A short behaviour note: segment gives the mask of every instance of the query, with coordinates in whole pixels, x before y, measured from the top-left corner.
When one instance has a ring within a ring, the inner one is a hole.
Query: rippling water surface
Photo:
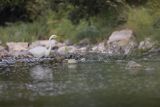
[[[145,67],[138,69],[125,69],[127,62],[125,61],[116,61],[114,62],[93,62],[73,64],[47,65],[37,65],[30,67],[21,67],[7,68],[0,70],[0,107],[160,107],[160,61],[140,61],[139,63]]]

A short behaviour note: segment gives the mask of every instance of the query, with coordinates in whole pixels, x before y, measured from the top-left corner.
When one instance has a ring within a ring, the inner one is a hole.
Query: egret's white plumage
[[[51,43],[51,39],[54,39],[58,36],[54,35],[51,35],[49,39],[49,48],[47,49],[46,47],[38,46],[29,50],[30,53],[35,57],[42,58],[40,57],[45,57],[49,56],[49,55],[51,51],[52,46]]]

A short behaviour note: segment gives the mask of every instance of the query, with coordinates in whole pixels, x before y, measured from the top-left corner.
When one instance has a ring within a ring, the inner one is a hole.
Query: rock
[[[8,42],[7,44],[6,42],[9,52],[11,52],[11,53],[15,51],[23,51],[28,50],[28,45],[30,45],[26,42]]]
[[[28,51],[28,43],[26,42],[8,42],[7,45],[9,52],[7,53],[11,56],[17,57],[21,57],[26,56],[27,58],[28,53],[27,49]]]
[[[6,49],[2,46],[0,46],[0,51],[2,51]]]
[[[64,47],[60,47],[57,51],[58,54],[63,55],[67,54],[68,53],[68,49],[67,46],[62,46]]]
[[[30,46],[29,45],[30,50],[32,48],[34,48],[38,46],[43,46],[48,48],[50,43],[51,43],[51,44],[53,47],[57,45],[58,42],[55,40],[51,40],[49,43],[49,40],[37,40],[39,41],[32,42]]]
[[[78,50],[77,49],[75,46],[64,46],[62,47],[61,47],[57,50],[58,54],[63,55],[65,55],[69,53],[77,53]]]
[[[88,47],[82,47],[77,50],[81,53],[86,53],[88,51]]]
[[[77,60],[73,59],[68,59],[67,63],[68,62],[70,64],[74,64],[78,63]]]
[[[126,66],[127,69],[132,69],[141,68],[143,66],[134,61],[129,61]]]
[[[81,58],[80,60],[81,62],[85,62],[86,60],[86,58]]]
[[[19,58],[29,58],[33,56],[27,51],[13,51],[15,52],[10,53],[12,57],[13,56]]]
[[[56,45],[58,48],[66,46],[65,43],[58,42]]]
[[[77,44],[79,45],[77,46],[84,47],[91,44],[90,40],[86,38],[82,40]]]
[[[141,69],[145,69],[143,68],[145,67],[140,64],[134,61],[129,61],[126,66],[126,68],[129,74],[131,75],[135,75],[135,76],[143,74],[144,72],[142,71],[145,71]]]
[[[91,52],[101,53],[105,53],[106,49],[104,44],[106,43],[102,42],[100,43],[99,44],[92,47]]]
[[[78,49],[74,46],[68,46],[68,53],[77,53],[78,51]]]
[[[114,42],[116,41],[120,41],[123,40],[121,41],[125,40],[129,41],[131,37],[132,39],[133,35],[133,31],[129,29],[126,29],[122,30],[113,32],[109,38],[108,43]]]
[[[137,47],[137,44],[136,39],[134,35],[132,30],[128,29],[126,29],[122,30],[113,32],[109,38],[109,39],[106,44],[107,46],[106,45],[107,51],[107,53],[113,55],[125,54],[125,55],[129,54],[134,51],[135,47]]]
[[[2,46],[0,46],[0,58],[6,56],[10,55],[9,54],[7,50]]]
[[[152,38],[145,38],[144,40],[139,43],[138,49],[143,50],[144,51],[149,50],[154,47],[154,45],[157,43],[152,40],[150,39]]]
[[[64,41],[64,44],[68,46],[74,45],[72,44],[74,43],[70,40],[68,39]]]

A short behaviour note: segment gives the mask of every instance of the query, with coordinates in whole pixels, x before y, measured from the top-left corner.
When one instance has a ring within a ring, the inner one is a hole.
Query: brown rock
[[[7,44],[6,42],[9,52],[18,51],[23,51],[28,50],[28,43],[26,42],[8,42]]]

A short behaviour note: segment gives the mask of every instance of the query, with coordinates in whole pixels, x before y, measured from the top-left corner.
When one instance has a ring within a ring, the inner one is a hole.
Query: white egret
[[[58,37],[55,35],[51,35],[49,39],[49,48],[44,47],[42,46],[38,46],[29,50],[29,54],[30,53],[35,57],[42,58],[40,57],[45,57],[49,56],[50,53],[52,48],[51,39],[54,39]]]

